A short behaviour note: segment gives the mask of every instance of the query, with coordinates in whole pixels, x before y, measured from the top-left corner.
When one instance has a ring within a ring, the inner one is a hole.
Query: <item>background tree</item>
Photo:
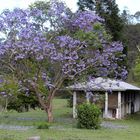
[[[128,68],[129,70],[128,81],[132,82],[136,82],[134,77],[133,68],[135,66],[135,62],[138,56],[138,51],[137,46],[139,46],[140,44],[139,37],[140,39],[140,24],[128,24],[130,25],[126,25],[124,32],[124,33],[126,37],[127,43],[129,44],[128,48],[128,52],[127,56],[128,60]]]
[[[119,9],[117,4],[116,4],[115,0],[79,0],[77,4],[78,4],[79,8],[79,10],[85,11],[90,10],[94,12],[104,19],[104,25],[108,33],[111,34],[112,38],[113,41],[117,41],[119,40],[123,42],[124,47],[123,51],[124,55],[127,55],[127,49],[128,45],[126,39],[124,35],[124,29],[125,23],[119,13]],[[120,67],[124,66],[128,68],[128,63],[126,58],[117,64],[121,66]]]
[[[128,69],[129,73],[128,75],[128,79],[126,79],[130,82],[135,82],[137,83],[133,69],[133,68],[135,65],[136,58],[138,57],[138,51],[137,46],[139,46],[140,42],[139,43],[140,33],[140,25],[138,20],[136,18],[134,13],[134,15],[130,14],[129,10],[127,9],[129,8],[125,8],[122,13],[121,16],[123,20],[125,23],[124,29],[123,32],[125,40],[126,43],[128,47],[127,48],[127,55]],[[140,12],[135,12],[138,13]]]
[[[137,11],[134,15],[134,16],[137,21],[137,23],[140,23],[140,11]]]
[[[112,35],[112,39],[115,41],[122,40],[122,30],[123,32],[124,23],[119,14],[119,10],[118,6],[115,1],[116,0],[99,0],[101,1],[97,0],[79,0],[78,5],[80,10],[88,10],[95,11],[98,15],[104,19],[105,19],[105,24],[106,28],[110,33]]]
[[[79,10],[86,11],[84,10],[88,10],[95,11],[96,1],[94,0],[79,0],[77,3],[79,7]]]
[[[29,93],[31,92],[25,93],[21,93],[23,92],[19,93],[17,96],[13,96],[12,99],[12,100],[10,100],[8,104],[7,109],[9,110],[13,109],[11,110],[17,110],[15,111],[22,112],[29,111],[30,109],[34,109],[35,111],[35,109],[40,107],[40,105],[34,93]],[[11,97],[9,98],[11,99]]]
[[[12,11],[7,10],[3,12],[0,16],[0,34],[2,35],[0,40],[0,60],[2,67],[0,67],[0,72],[3,78],[3,79],[10,78],[13,80],[16,86],[20,90],[16,90],[24,93],[29,91],[36,94],[37,99],[41,106],[47,113],[49,122],[53,121],[52,108],[52,102],[54,97],[56,93],[62,86],[65,80],[69,79],[74,82],[77,78],[79,80],[84,75],[88,75],[90,74],[88,70],[92,68],[92,76],[110,76],[115,75],[115,77],[120,77],[126,78],[127,73],[125,69],[118,66],[118,61],[121,61],[123,59],[122,50],[123,52],[123,47],[122,43],[118,42],[111,42],[111,36],[107,33],[102,25],[103,19],[89,11],[79,12],[72,14],[68,8],[62,3],[57,1],[51,1],[50,6],[48,10],[47,15],[44,15],[40,9],[35,8],[28,10],[15,9]],[[40,19],[42,20],[45,22],[40,22]],[[4,88],[0,90],[3,92]]]
[[[140,83],[139,79],[140,75],[140,64],[137,59],[136,67],[135,65],[134,72],[135,80],[139,83]]]
[[[134,15],[130,14],[130,12],[128,8],[126,7],[121,14],[121,17],[124,23],[125,23],[125,26],[124,29],[127,25],[134,24]]]
[[[140,54],[139,56],[140,52],[140,47],[138,45],[137,47],[138,51],[138,55],[136,60],[135,63],[133,70],[134,74],[134,80],[138,83],[136,84],[140,85]]]

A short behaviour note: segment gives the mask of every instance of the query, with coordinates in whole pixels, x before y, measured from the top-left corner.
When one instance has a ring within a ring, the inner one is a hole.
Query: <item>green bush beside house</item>
[[[78,120],[77,124],[78,128],[94,129],[96,129],[100,128],[101,120],[100,115],[101,117],[101,111],[99,107],[94,104],[88,103],[84,103],[82,104],[77,107],[77,120]]]

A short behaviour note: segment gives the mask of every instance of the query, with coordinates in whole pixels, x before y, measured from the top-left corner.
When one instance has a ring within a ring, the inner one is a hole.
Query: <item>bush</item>
[[[47,122],[41,122],[37,124],[37,129],[49,129],[49,125],[50,126]]]
[[[101,111],[95,104],[85,103],[83,104],[78,106],[77,109],[77,118],[78,122],[77,124],[78,128],[82,128],[93,129],[98,129],[100,127],[101,119],[100,120]]]

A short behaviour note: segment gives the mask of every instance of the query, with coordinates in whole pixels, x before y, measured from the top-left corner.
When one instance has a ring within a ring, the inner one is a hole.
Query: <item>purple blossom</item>
[[[38,17],[42,16],[43,12],[42,14],[42,11],[36,8],[33,8],[30,13],[30,17],[31,16],[35,17],[33,16]]]
[[[5,81],[2,79],[0,79],[0,83],[3,83]]]
[[[6,98],[8,96],[6,94],[2,96]]]
[[[82,77],[81,75],[86,72],[88,76],[90,68],[91,77],[103,76],[105,77],[115,75],[116,78],[126,78],[127,74],[126,68],[120,68],[118,64],[124,57],[122,53],[124,46],[119,42],[111,42],[109,37],[104,36],[104,28],[94,30],[94,25],[99,24],[101,25],[104,20],[94,13],[90,11],[71,13],[69,9],[63,3],[53,0],[50,9],[43,19],[42,11],[37,9],[29,10],[16,9],[12,11],[7,10],[0,14],[0,33],[5,33],[5,39],[0,38],[0,56],[2,61],[7,63],[2,63],[3,67],[8,69],[5,74],[11,77],[11,73],[15,75],[20,90],[28,93],[29,87],[38,85],[39,90],[45,90],[44,87],[46,87],[46,94],[51,89],[55,87],[55,83],[58,79],[58,77],[63,79],[72,78],[77,78]],[[51,28],[46,31],[46,25],[45,25],[37,20],[41,18],[46,23],[51,23]],[[87,38],[88,33],[92,34],[93,38]],[[81,36],[77,33],[81,32]],[[92,69],[94,73],[91,73]],[[18,72],[18,75],[14,74]],[[8,63],[9,65],[5,65]]]
[[[72,22],[72,26],[77,27],[78,27],[83,30],[86,31],[92,31],[93,29],[93,24],[97,23],[98,22],[99,23],[105,21],[93,12],[89,11],[83,11],[85,12],[78,11],[75,16]]]
[[[56,28],[56,30],[67,26],[67,24],[65,24],[70,22],[71,13],[72,14],[69,8],[68,9],[64,3],[57,0],[51,0],[50,3],[51,6],[50,7],[48,11],[48,16],[50,20],[51,18],[51,25],[55,30]]]
[[[1,95],[5,95],[7,93],[3,91],[1,92],[0,93]]]

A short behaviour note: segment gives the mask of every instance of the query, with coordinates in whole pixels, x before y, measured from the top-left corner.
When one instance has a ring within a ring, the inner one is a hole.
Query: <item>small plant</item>
[[[41,122],[37,124],[37,129],[49,129],[49,125],[50,126],[47,122]]]
[[[101,110],[98,108],[100,107],[98,107],[94,104],[86,103],[84,103],[80,105],[77,107],[77,118],[78,122],[77,124],[78,128],[82,128],[93,129],[98,129],[100,127],[101,119],[100,120]]]

